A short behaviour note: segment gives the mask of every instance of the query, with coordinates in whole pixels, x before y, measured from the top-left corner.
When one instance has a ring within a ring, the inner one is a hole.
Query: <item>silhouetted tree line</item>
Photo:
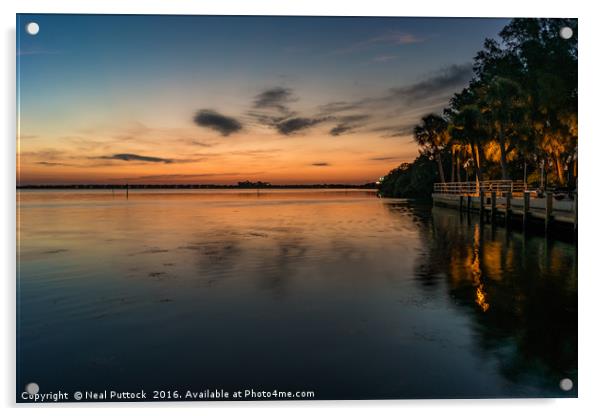
[[[474,76],[467,86],[452,97],[442,113],[425,115],[414,129],[414,139],[420,147],[420,155],[412,164],[405,163],[388,173],[381,182],[381,191],[385,196],[400,197],[429,196],[434,182],[446,182],[503,179],[523,180],[533,187],[577,188],[577,21],[573,19],[513,19],[500,33],[500,42],[486,38],[483,49],[474,58]]]

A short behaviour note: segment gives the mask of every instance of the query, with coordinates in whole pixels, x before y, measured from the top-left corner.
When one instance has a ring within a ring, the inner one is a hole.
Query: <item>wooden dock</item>
[[[545,230],[561,225],[577,230],[577,194],[573,198],[555,199],[552,193],[547,193],[542,197],[537,197],[536,193],[525,189],[525,187],[509,181],[488,181],[478,184],[471,182],[436,184],[432,197],[434,204],[458,209],[462,211],[478,212],[482,218],[487,218],[493,222],[505,221],[507,225],[521,221],[524,229],[530,223],[535,222],[543,224]]]

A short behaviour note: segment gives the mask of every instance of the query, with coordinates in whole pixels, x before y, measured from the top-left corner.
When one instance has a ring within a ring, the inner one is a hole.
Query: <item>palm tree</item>
[[[484,128],[484,121],[481,113],[476,104],[464,106],[452,115],[449,131],[452,139],[469,147],[478,180],[483,181],[482,170],[482,159],[481,155],[483,154],[482,146],[486,136],[486,131]]]
[[[449,139],[448,132],[448,122],[442,117],[435,114],[429,114],[421,118],[420,124],[414,127],[414,139],[423,149],[426,154],[435,158],[437,162],[441,182],[446,183],[444,174],[441,153],[444,148],[447,144]]]
[[[519,84],[509,79],[496,76],[489,82],[484,85],[481,91],[481,96],[483,112],[485,117],[488,122],[491,133],[497,142],[500,150],[500,161],[503,179],[509,179],[508,164],[508,155],[515,147],[518,133],[523,127],[522,119],[524,118],[525,110],[525,101],[522,90]]]

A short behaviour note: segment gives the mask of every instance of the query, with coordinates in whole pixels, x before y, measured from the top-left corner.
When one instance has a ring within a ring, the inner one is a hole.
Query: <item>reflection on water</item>
[[[493,228],[453,211],[403,201],[378,199],[371,190],[160,191],[134,190],[127,201],[122,191],[19,191],[18,387],[35,380],[43,391],[97,389],[199,389],[314,390],[318,399],[443,397],[576,396],[576,388],[567,393],[558,389],[559,380],[568,376],[577,382],[577,292],[576,249],[573,245]]]
[[[480,263],[480,227],[478,223],[474,228],[473,250],[472,261],[472,267],[473,283],[476,288],[476,302],[481,308],[485,312],[489,309],[489,305],[486,300],[486,294],[484,290],[484,286],[481,277],[482,273]]]

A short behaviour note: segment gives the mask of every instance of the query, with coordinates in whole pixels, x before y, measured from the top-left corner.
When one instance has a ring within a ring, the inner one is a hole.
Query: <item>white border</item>
[[[579,80],[580,84],[579,111],[580,136],[579,165],[580,180],[579,295],[579,399],[552,400],[404,401],[204,403],[101,405],[85,407],[85,411],[94,414],[105,414],[108,408],[117,413],[163,414],[175,410],[193,414],[221,412],[232,413],[237,410],[252,414],[279,413],[304,414],[308,412],[324,414],[340,409],[350,414],[363,414],[374,411],[399,414],[419,411],[426,414],[465,415],[470,414],[505,415],[509,413],[588,414],[600,409],[599,378],[602,373],[599,357],[601,353],[600,332],[601,275],[598,264],[601,231],[599,214],[602,198],[597,190],[602,154],[602,139],[600,117],[602,93],[599,82],[602,17],[592,2],[561,1],[529,2],[522,0],[487,1],[431,0],[404,2],[373,0],[366,2],[307,0],[294,2],[259,0],[204,1],[199,0],[86,0],[79,2],[64,0],[5,0],[0,2],[3,31],[1,77],[3,94],[1,115],[4,132],[2,139],[2,197],[0,221],[2,233],[0,252],[0,263],[4,266],[1,308],[2,320],[0,403],[10,412],[19,411],[27,414],[38,409],[14,405],[15,353],[15,71],[15,13],[108,13],[131,14],[231,14],[409,16],[538,17],[579,17]],[[44,410],[50,414],[82,413],[83,405],[49,405]]]

